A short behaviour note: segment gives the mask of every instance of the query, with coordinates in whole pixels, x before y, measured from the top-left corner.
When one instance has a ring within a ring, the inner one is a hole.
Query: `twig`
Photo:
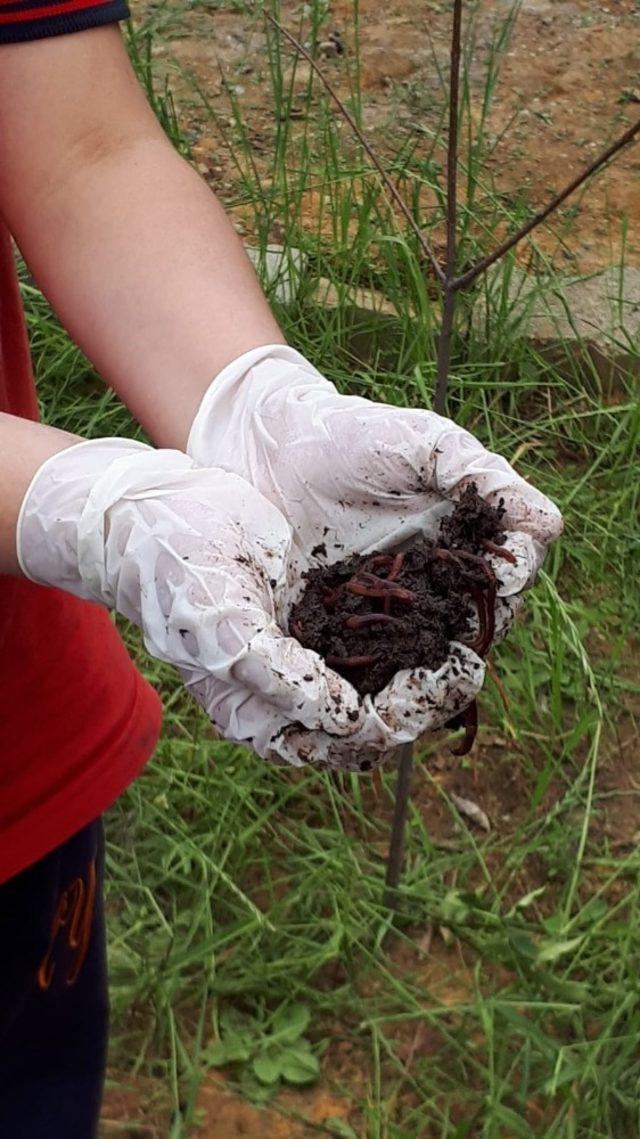
[[[446,263],[444,279],[439,277],[443,294],[442,322],[437,349],[437,375],[434,409],[440,415],[446,414],[446,399],[456,298],[453,282],[455,275],[457,244],[457,175],[458,153],[459,88],[461,49],[462,0],[454,0],[454,5],[450,60],[449,118],[447,166],[446,247]],[[399,761],[395,795],[394,812],[386,881],[387,887],[385,902],[392,909],[396,909],[399,902],[397,887],[399,882],[404,854],[406,822],[408,811],[413,760],[413,746],[409,744],[402,748]]]
[[[446,266],[443,287],[443,315],[437,351],[437,377],[434,404],[434,410],[441,415],[446,414],[446,398],[456,297],[454,285],[457,247],[457,182],[459,103],[459,83],[461,52],[461,28],[462,0],[454,0],[449,93],[449,120],[447,162],[446,248]]]
[[[384,903],[389,909],[397,910],[399,901],[397,889],[402,867],[407,816],[410,797],[411,778],[413,766],[414,748],[412,742],[401,747],[396,786],[393,822],[387,866]]]
[[[342,116],[346,120],[382,179],[386,189],[414,232],[429,262],[438,281],[443,285],[445,277],[444,273],[429,243],[391,178],[378,158],[349,110],[325,75],[322,69],[298,39],[269,12],[265,12],[266,18],[309,64],[337,106]]]
[[[633,141],[640,131],[640,120],[626,130],[616,141],[577,176],[544,207],[513,235],[507,239],[491,253],[469,268],[469,270],[453,281],[452,286],[455,291],[465,288],[542,223],[572,194],[586,181],[608,163],[618,153]]]

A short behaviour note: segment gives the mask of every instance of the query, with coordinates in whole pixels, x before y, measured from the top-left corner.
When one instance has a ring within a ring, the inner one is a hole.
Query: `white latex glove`
[[[214,464],[242,476],[277,506],[293,528],[293,544],[289,585],[293,601],[302,591],[301,574],[310,567],[393,546],[420,532],[436,538],[440,521],[469,483],[474,481],[480,495],[495,506],[503,499],[508,548],[517,557],[515,566],[500,558],[490,559],[499,580],[496,635],[503,636],[519,604],[519,595],[533,580],[550,542],[560,535],[563,521],[555,505],[517,474],[503,458],[486,450],[472,435],[430,411],[400,409],[361,398],[343,396],[304,357],[291,348],[275,345],[252,350],[225,367],[206,393],[191,430],[187,451],[201,464]],[[449,660],[436,672],[423,669],[400,672],[379,695],[362,699],[363,724],[349,740],[336,740],[291,729],[288,743],[300,753],[342,765],[350,748],[374,761],[382,752],[441,726],[474,699],[484,679],[484,663],[465,645],[454,643]]]
[[[50,458],[37,472],[25,497],[18,522],[17,543],[20,565],[28,578],[112,607],[141,627],[147,648],[153,655],[178,667],[187,685],[226,737],[251,744],[261,755],[279,761],[302,762],[285,740],[291,726],[303,727],[312,743],[315,734],[333,739],[356,732],[364,720],[356,692],[316,656],[282,633],[278,622],[289,603],[291,531],[281,513],[240,477],[214,469],[202,469],[180,452],[158,451],[127,440],[109,439],[78,444]],[[351,764],[358,766],[360,759],[350,750]]]

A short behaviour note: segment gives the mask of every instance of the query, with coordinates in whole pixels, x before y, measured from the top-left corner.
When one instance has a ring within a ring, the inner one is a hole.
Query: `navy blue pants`
[[[5,1139],[91,1139],[96,1135],[105,1068],[108,1021],[108,1005],[103,900],[103,829],[99,819],[33,866],[0,887],[0,1138]]]

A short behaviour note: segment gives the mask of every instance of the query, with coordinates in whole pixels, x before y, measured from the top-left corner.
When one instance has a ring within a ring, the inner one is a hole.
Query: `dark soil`
[[[465,491],[451,515],[442,520],[437,543],[420,535],[401,548],[357,557],[309,571],[305,591],[290,615],[289,630],[304,646],[318,652],[332,668],[349,680],[361,694],[379,692],[399,670],[420,667],[436,669],[447,659],[451,640],[463,640],[483,656],[488,649],[494,633],[495,575],[482,553],[499,552],[505,538],[501,525],[503,507],[493,508],[480,498],[473,483]],[[475,637],[470,634],[474,605],[481,625]]]

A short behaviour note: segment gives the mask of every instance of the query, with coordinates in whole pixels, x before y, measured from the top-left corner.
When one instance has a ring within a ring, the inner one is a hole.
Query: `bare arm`
[[[0,47],[0,207],[31,269],[69,332],[158,443],[182,448],[201,396],[218,371],[242,352],[265,343],[284,342],[240,242],[212,192],[169,145],[149,108],[129,63],[118,27],[110,26],[67,36]]]
[[[21,504],[31,481],[36,472],[45,461],[53,455],[78,442],[77,436],[6,414],[0,413],[0,505],[0,574],[20,573],[16,551],[16,526]]]

